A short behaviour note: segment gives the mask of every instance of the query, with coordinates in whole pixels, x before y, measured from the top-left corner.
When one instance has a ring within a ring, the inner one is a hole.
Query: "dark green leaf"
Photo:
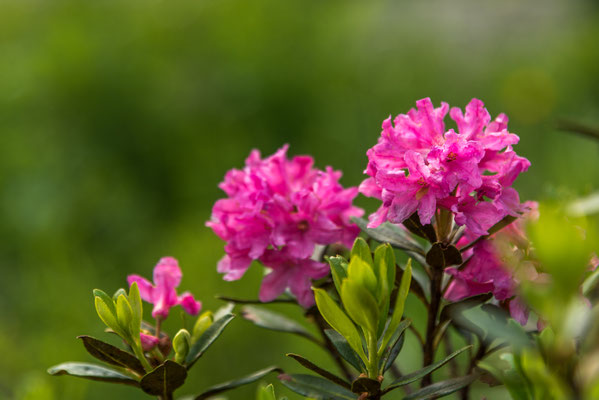
[[[261,308],[253,306],[245,306],[241,309],[242,317],[260,327],[276,331],[291,333],[307,338],[313,342],[320,342],[301,325],[283,315]]]
[[[327,380],[316,376],[301,374],[290,374],[292,375],[282,374],[278,377],[282,384],[291,390],[301,395],[318,400],[356,400],[356,395],[350,391]]]
[[[359,357],[354,351],[344,337],[336,331],[332,329],[326,329],[324,332],[342,357],[358,371],[363,373],[366,369],[363,363]]]
[[[385,387],[385,392],[390,391],[398,387],[411,383],[420,379],[446,364],[447,363],[456,356],[472,347],[473,346],[467,346],[463,348],[454,352],[443,359],[435,363],[429,365],[419,370],[401,377],[392,382],[386,389]]]
[[[438,382],[420,389],[403,398],[406,400],[427,400],[442,397],[455,392],[471,384],[478,378],[478,374],[472,374],[466,376]]]
[[[332,373],[321,368],[300,355],[289,353],[287,356],[294,359],[306,368],[311,370],[315,372],[325,378],[339,385],[350,389],[351,385],[347,382],[341,378]]]
[[[211,326],[205,331],[197,342],[191,348],[186,358],[186,364],[188,364],[188,369],[192,367],[194,363],[198,360],[223,331],[234,317],[234,314],[225,314],[222,318],[215,320]]]
[[[86,335],[82,335],[77,337],[82,340],[86,349],[90,354],[98,359],[107,363],[121,367],[128,368],[144,376],[145,371],[140,361],[135,356],[112,345]]]
[[[351,389],[353,393],[360,394],[367,391],[370,395],[378,395],[380,392],[381,383],[379,381],[365,377],[360,377],[352,382]]]
[[[362,231],[372,238],[382,243],[388,243],[392,246],[399,249],[408,251],[421,252],[423,251],[418,243],[408,236],[408,234],[400,227],[387,222],[373,229],[367,227],[368,221],[361,218],[352,218],[352,221],[359,226]]]
[[[79,362],[67,362],[52,367],[48,369],[48,373],[55,376],[62,375],[69,375],[94,380],[107,382],[124,384],[138,387],[139,383],[131,377],[114,370],[98,365]]]
[[[411,319],[405,319],[398,325],[393,335],[391,336],[388,347],[383,351],[382,356],[380,362],[380,366],[384,366],[383,373],[389,369],[393,364],[398,355],[402,349],[405,337],[405,330],[409,327],[411,323]]]
[[[409,231],[415,234],[428,240],[432,243],[437,241],[436,233],[432,225],[428,224],[423,226],[417,213],[413,213],[412,216],[404,221],[403,224]]]
[[[171,360],[168,360],[144,376],[140,382],[141,389],[146,393],[156,396],[163,396],[165,399],[169,398],[176,389],[183,385],[187,376],[187,369],[183,366]]]
[[[482,304],[489,300],[492,296],[492,293],[485,293],[465,298],[457,302],[446,305],[441,312],[440,317],[440,322],[445,321],[453,318],[464,311]]]
[[[488,230],[488,234],[489,236],[499,231],[505,227],[509,225],[517,219],[518,218],[510,215],[507,215],[507,216],[497,223],[490,228]]]
[[[216,385],[209,388],[195,398],[195,400],[201,400],[206,399],[216,394],[236,388],[247,384],[252,383],[262,378],[272,372],[277,372],[281,373],[283,372],[280,368],[272,366],[248,375],[238,379],[225,382]]]

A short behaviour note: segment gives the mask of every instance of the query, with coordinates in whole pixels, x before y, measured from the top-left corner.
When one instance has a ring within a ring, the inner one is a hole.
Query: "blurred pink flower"
[[[253,260],[259,260],[266,266],[278,271],[269,279],[274,281],[274,276],[284,276],[295,262],[299,266],[294,269],[294,276],[304,281],[314,275],[313,271],[307,266],[317,244],[324,245],[340,243],[350,247],[360,229],[349,220],[353,217],[360,217],[364,211],[351,204],[359,191],[356,187],[344,189],[339,182],[342,173],[329,167],[324,171],[314,168],[312,156],[298,156],[288,159],[287,154],[287,144],[274,154],[263,159],[257,149],[251,152],[242,171],[234,168],[228,172],[219,187],[227,194],[226,198],[217,201],[213,207],[211,220],[206,223],[226,243],[225,248],[226,255],[220,260],[217,270],[225,275],[224,280],[236,280],[241,278]],[[272,297],[263,293],[262,298]],[[264,288],[264,293],[272,293]],[[309,302],[300,300],[304,305]],[[282,257],[289,258],[283,262]],[[270,286],[267,280],[266,287]]]
[[[150,335],[146,334],[142,332],[140,335],[142,349],[145,351],[149,351],[151,350],[159,344],[159,340],[157,337]]]
[[[526,159],[516,155],[512,148],[520,139],[507,130],[507,117],[502,113],[493,121],[481,101],[475,98],[467,105],[465,116],[459,108],[452,108],[449,115],[457,124],[458,132],[445,129],[444,119],[450,107],[445,103],[435,109],[430,99],[426,98],[416,102],[417,108],[396,117],[393,125],[390,118],[383,122],[383,129],[377,144],[367,152],[369,161],[365,173],[369,176],[360,186],[360,193],[384,201],[377,211],[369,217],[369,227],[375,227],[384,222],[401,223],[417,211],[422,224],[429,224],[438,207],[449,209],[456,215],[455,221],[480,235],[487,233],[487,229],[507,215],[517,215],[523,211],[518,194],[511,186],[518,175],[527,170],[530,164]]]
[[[171,257],[163,257],[155,267],[153,273],[154,284],[139,275],[128,275],[127,280],[130,286],[133,282],[137,282],[140,291],[140,295],[142,299],[154,305],[152,316],[156,318],[164,319],[168,316],[170,308],[180,304],[186,312],[192,315],[197,315],[201,308],[201,302],[195,300],[193,296],[188,291],[178,296],[176,290],[181,281],[182,273],[176,259]]]

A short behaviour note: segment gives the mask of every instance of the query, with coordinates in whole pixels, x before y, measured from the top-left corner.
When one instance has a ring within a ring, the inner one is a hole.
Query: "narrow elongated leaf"
[[[405,337],[405,330],[409,327],[411,323],[411,319],[406,319],[401,322],[393,335],[392,335],[387,347],[379,349],[381,354],[380,364],[379,368],[384,365],[383,372],[387,371],[391,366],[395,360],[402,348]]]
[[[358,225],[362,231],[366,233],[370,237],[382,243],[387,243],[396,248],[403,250],[418,252],[422,252],[420,245],[412,239],[409,236],[401,227],[389,223],[385,223],[374,229],[367,227],[368,221],[361,218],[352,218],[352,221]]]
[[[127,338],[127,334],[123,330],[119,324],[117,318],[116,307],[113,302],[111,298],[106,295],[107,299],[103,296],[95,295],[95,307],[98,315],[108,328],[112,329],[114,332],[123,338]],[[96,290],[95,291],[101,292],[102,291]]]
[[[317,400],[356,400],[356,395],[349,390],[335,384],[322,378],[316,376],[301,374],[292,374],[290,375],[282,374],[278,377],[282,384],[291,390],[301,395]]]
[[[422,224],[419,217],[417,212],[412,214],[410,218],[406,219],[402,224],[411,232],[430,241],[432,243],[437,242],[436,232],[431,224],[423,225]]]
[[[145,393],[156,396],[162,396],[166,399],[169,398],[176,389],[183,385],[187,376],[187,369],[183,366],[171,360],[166,361],[143,377],[140,382],[140,386]]]
[[[130,287],[128,299],[131,306],[132,312],[132,319],[130,324],[131,334],[133,338],[137,339],[140,335],[141,322],[143,314],[143,308],[139,290],[137,282],[133,282]]]
[[[328,260],[330,266],[333,279],[337,292],[340,293],[341,291],[341,284],[343,280],[347,278],[347,273],[348,263],[346,259],[341,256],[336,256],[334,257],[329,257]]]
[[[472,347],[473,346],[467,346],[454,352],[443,359],[435,363],[429,365],[419,370],[401,377],[392,382],[384,391],[387,392],[399,387],[416,381],[431,373],[437,369],[441,367],[447,363],[456,356]]]
[[[245,306],[241,308],[242,317],[245,319],[252,322],[256,325],[271,330],[290,333],[305,337],[314,342],[319,342],[308,330],[298,323],[282,315],[263,308],[252,306]]]
[[[235,302],[228,302],[227,304],[221,307],[214,312],[213,316],[213,320],[218,320],[225,316],[226,315],[231,314],[235,306]]]
[[[332,329],[326,329],[324,332],[342,357],[359,372],[367,371],[362,361],[352,348],[344,337],[336,331]]]
[[[393,312],[391,319],[389,323],[381,344],[381,348],[385,348],[399,326],[403,313],[406,299],[409,292],[411,282],[412,272],[411,259],[409,259],[405,269],[403,272],[401,282],[399,287]]]
[[[371,251],[369,246],[363,238],[357,237],[351,249],[350,262],[355,258],[359,258],[366,263],[373,269],[373,260]]]
[[[481,294],[465,298],[457,302],[446,305],[441,312],[440,317],[440,321],[442,322],[453,318],[464,311],[471,308],[475,307],[484,303],[492,297],[492,293],[484,293]]]
[[[434,399],[448,395],[457,391],[471,384],[478,378],[478,374],[473,374],[465,376],[438,382],[420,389],[403,398],[406,400],[425,400]]]
[[[272,372],[277,372],[282,373],[283,371],[277,367],[272,366],[255,372],[238,379],[233,380],[221,383],[211,387],[202,393],[195,397],[195,400],[203,400],[222,392],[230,390],[247,384],[252,383],[262,378]],[[273,395],[274,397],[274,390]]]
[[[343,387],[350,389],[351,387],[350,383],[347,382],[341,378],[332,373],[321,368],[305,358],[297,354],[290,353],[285,355],[294,359],[304,367],[313,371],[325,378]]]
[[[372,294],[363,286],[358,282],[354,281],[351,276],[343,282],[342,287],[341,298],[346,311],[355,323],[367,330],[376,336],[378,329],[379,309],[376,301]]]
[[[49,368],[47,372],[52,375],[56,376],[63,375],[67,375],[100,381],[123,384],[137,387],[140,385],[137,381],[130,377],[117,371],[98,365],[80,362],[67,362]]]
[[[121,367],[128,368],[144,376],[145,371],[140,361],[132,354],[107,343],[87,335],[82,335],[77,337],[81,339],[86,349],[91,355],[104,362]]]
[[[362,346],[362,341],[359,333],[356,327],[347,315],[341,309],[333,299],[322,289],[314,289],[315,295],[315,300],[318,308],[321,314],[330,326],[342,335],[353,349],[365,363],[367,359]]]
[[[194,363],[198,360],[223,331],[234,317],[234,314],[225,314],[222,318],[215,320],[211,326],[205,331],[197,342],[191,348],[186,358],[186,364],[188,365],[188,369],[192,367]]]

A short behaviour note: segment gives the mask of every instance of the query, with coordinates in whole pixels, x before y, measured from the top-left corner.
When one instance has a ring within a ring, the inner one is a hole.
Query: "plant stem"
[[[426,335],[423,352],[423,367],[429,365],[433,362],[435,349],[434,346],[434,336],[436,328],[437,318],[439,311],[442,296],[441,289],[443,274],[443,268],[431,268],[431,282],[430,280],[431,297],[430,306],[428,312]],[[421,380],[421,386],[428,386],[432,381],[432,377],[430,373]]]
[[[147,372],[149,372],[153,370],[152,366],[149,363],[145,356],[140,344],[138,343],[133,343],[131,347],[137,357],[146,371]]]
[[[161,321],[163,320],[159,317],[156,318],[155,336],[158,339],[160,339]]]
[[[377,340],[375,335],[370,331],[367,336],[368,358],[369,363],[368,364],[368,374],[370,379],[377,380],[378,376],[378,361],[377,344]]]

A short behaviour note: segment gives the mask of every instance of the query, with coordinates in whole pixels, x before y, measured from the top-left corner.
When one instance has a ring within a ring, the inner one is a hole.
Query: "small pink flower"
[[[130,286],[133,282],[137,282],[140,291],[140,295],[142,299],[154,305],[152,316],[156,318],[164,319],[168,316],[170,308],[180,304],[185,311],[192,315],[197,315],[201,308],[201,302],[195,300],[193,296],[187,292],[183,293],[181,296],[177,296],[176,288],[179,286],[182,276],[177,260],[171,257],[163,257],[155,267],[153,273],[154,284],[139,275],[128,275],[127,280]]]
[[[148,335],[142,332],[140,335],[142,349],[145,351],[149,351],[151,350],[159,344],[159,340],[158,338],[154,336]]]

